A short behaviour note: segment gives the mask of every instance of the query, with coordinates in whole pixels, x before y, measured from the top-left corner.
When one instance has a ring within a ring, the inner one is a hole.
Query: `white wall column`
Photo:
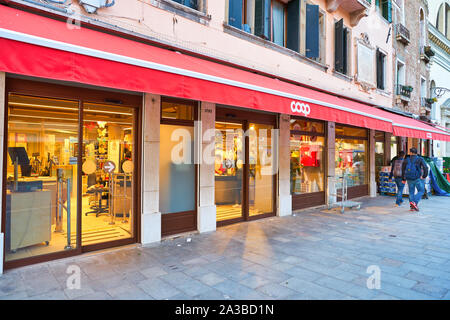
[[[327,179],[326,184],[327,182],[326,195],[326,201],[327,205],[331,204],[336,202],[336,198],[335,193],[336,195],[335,174],[335,148],[336,144],[335,133],[335,122],[327,122],[327,130],[326,153],[326,169]]]
[[[278,151],[278,163],[279,167],[278,172],[278,201],[277,216],[286,216],[292,214],[292,197],[290,193],[290,115],[285,114],[281,114],[279,118],[279,128]]]
[[[5,107],[6,109],[5,102],[5,94],[6,96],[5,88],[5,84],[6,80],[4,72],[0,72],[0,147],[3,151],[4,131],[4,125],[5,127],[4,119]],[[0,232],[0,275],[3,274],[3,266],[4,254],[3,250],[4,246],[4,234]],[[0,157],[0,168],[3,168],[3,157]],[[3,172],[0,176],[0,185],[3,185],[2,181],[3,177]],[[2,220],[0,216],[0,230],[2,230]],[[2,208],[2,197],[0,197],[0,208]]]
[[[215,138],[214,134],[215,126],[215,115],[216,107],[214,103],[205,102],[201,102],[200,110],[201,124],[200,150],[199,169],[199,195],[197,213],[197,228],[200,233],[212,231],[216,230],[216,219],[215,192],[214,161],[214,144]]]
[[[377,191],[376,177],[375,162],[375,130],[371,129],[369,131],[369,148],[368,146],[369,152],[368,158],[369,160],[369,171],[368,169],[369,177],[369,196],[372,197],[376,197]]]
[[[160,103],[161,99],[159,95],[149,94],[144,94],[143,113],[143,142],[142,177],[142,204],[141,227],[141,242],[143,245],[161,241],[161,212],[159,212],[159,163],[160,141]]]

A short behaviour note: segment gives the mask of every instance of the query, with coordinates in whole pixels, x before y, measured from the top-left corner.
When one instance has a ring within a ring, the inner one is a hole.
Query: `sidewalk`
[[[334,211],[314,209],[283,218],[272,218],[220,228],[216,232],[182,237],[145,248],[134,246],[7,271],[0,279],[0,299],[450,299],[450,198],[434,197],[421,202],[421,213],[410,213],[409,207],[393,208],[394,199],[390,197],[378,197],[373,199],[365,199],[361,211],[347,211],[342,215]],[[81,270],[81,289],[67,289],[66,282],[68,275],[66,271],[69,265],[78,265]],[[367,289],[367,268],[374,265],[381,269],[381,289]]]

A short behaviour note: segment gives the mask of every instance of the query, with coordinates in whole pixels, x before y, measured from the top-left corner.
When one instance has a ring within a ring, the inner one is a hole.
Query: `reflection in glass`
[[[72,249],[76,247],[75,237],[77,228],[77,203],[76,199],[77,181],[78,110],[78,101],[51,99],[14,94],[8,94],[8,124],[6,178],[6,215],[5,238],[5,260],[9,261]],[[72,237],[67,236],[69,229]]]
[[[83,103],[83,109],[82,184],[82,245],[89,245],[133,237],[133,208],[134,187],[133,178],[133,172],[135,155],[134,136],[134,121],[135,113],[134,108],[114,105],[108,105],[89,103]]]
[[[290,152],[291,158],[290,165],[291,187],[291,194],[298,194],[318,192],[324,191],[324,152],[325,138],[318,136],[310,136],[291,134],[290,143]]]
[[[215,201],[217,212],[217,221],[223,221],[242,217],[243,185],[244,157],[244,145],[242,124],[220,122],[216,122],[215,151]]]
[[[169,125],[160,124],[160,146],[159,173],[160,181],[159,200],[160,210],[162,214],[167,214],[181,212],[191,211],[195,210],[195,165],[193,160],[194,152],[194,128],[190,126]]]
[[[273,194],[275,167],[275,147],[272,140],[272,133],[273,125],[256,124],[250,123],[249,126],[249,216],[252,216],[274,212],[273,203]]]
[[[336,151],[335,155],[336,165],[335,173],[336,177],[342,177],[344,173],[348,173],[347,180],[347,186],[349,187],[367,184],[366,166],[367,160],[367,140],[347,139],[336,138]]]

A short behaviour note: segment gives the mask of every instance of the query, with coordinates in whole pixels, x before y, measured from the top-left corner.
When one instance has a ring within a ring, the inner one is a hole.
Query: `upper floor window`
[[[299,52],[300,28],[300,0],[281,1],[275,0],[228,0],[228,24],[232,26],[240,29],[295,51]]]
[[[351,38],[349,36],[349,32],[348,28],[343,25],[343,18],[335,23],[335,71],[347,75],[349,72],[349,43]]]
[[[405,19],[404,4],[404,0],[395,0],[393,4],[394,4],[393,8],[394,14],[394,19],[395,23],[399,23],[405,26]]]
[[[447,3],[442,3],[439,8],[437,16],[436,24],[436,28],[444,35],[449,39],[450,39],[450,5]]]
[[[376,2],[375,3],[378,9],[381,14],[388,22],[392,22],[392,0],[376,0]]]
[[[199,8],[198,4],[198,0],[171,0],[173,1],[181,4],[196,10],[200,9]]]

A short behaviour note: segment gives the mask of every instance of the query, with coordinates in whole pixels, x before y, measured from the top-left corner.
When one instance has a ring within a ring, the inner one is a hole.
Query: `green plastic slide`
[[[436,179],[436,181],[439,187],[440,188],[444,191],[450,193],[450,184],[440,171],[437,169],[435,164],[432,160],[428,159],[425,159],[428,164],[429,164],[432,171]]]

